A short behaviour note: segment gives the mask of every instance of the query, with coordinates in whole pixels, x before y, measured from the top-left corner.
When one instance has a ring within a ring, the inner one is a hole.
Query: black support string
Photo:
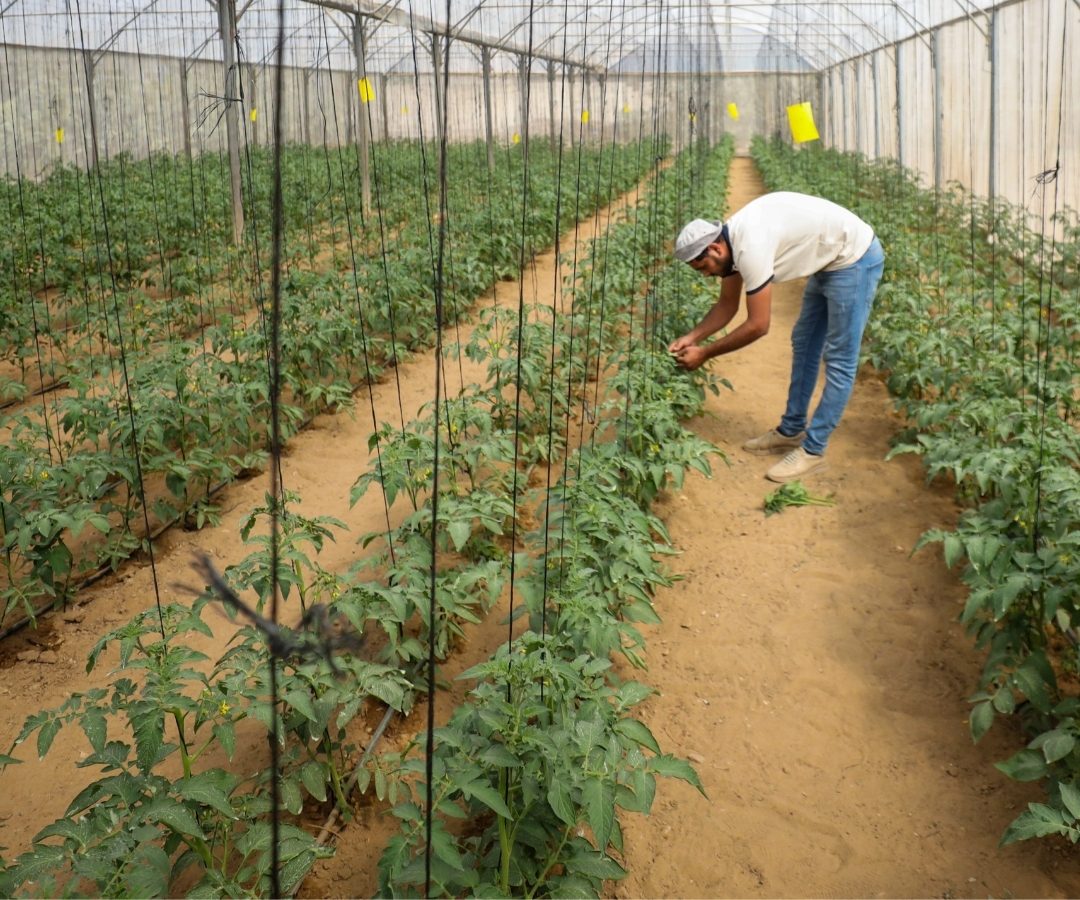
[[[116,323],[119,358],[126,398],[126,411],[131,434],[132,457],[136,472],[138,497],[142,510],[143,523],[146,535],[143,545],[149,559],[160,631],[163,641],[167,641],[157,572],[141,458],[141,453],[127,360],[123,328],[118,301],[119,287],[109,227],[108,210],[104,194],[104,183],[100,159],[92,168],[97,182],[98,194],[108,267],[108,278],[112,293],[112,307]],[[94,146],[98,147],[96,118],[93,103],[89,103],[90,136]],[[76,0],[76,9],[83,54],[87,53],[80,0]]]
[[[281,474],[280,376],[281,358],[281,278],[284,223],[282,188],[282,145],[284,48],[285,42],[285,1],[278,0],[278,29],[275,59],[272,220],[270,346],[270,438],[272,463],[270,467],[271,503],[270,561],[271,571],[271,623],[276,626],[279,620],[280,585],[278,568],[280,555],[280,517],[283,511],[284,495]],[[272,898],[282,897],[280,874],[280,814],[281,792],[278,678],[278,657],[271,652],[269,658],[271,712],[270,731],[272,828],[271,871],[270,875]]]

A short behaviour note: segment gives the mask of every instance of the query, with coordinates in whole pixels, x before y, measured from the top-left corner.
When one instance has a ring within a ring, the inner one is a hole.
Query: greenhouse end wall
[[[59,164],[88,168],[96,157],[107,160],[123,153],[137,159],[156,153],[217,153],[226,150],[225,105],[222,66],[217,62],[109,52],[91,56],[77,51],[0,45],[0,108],[5,126],[0,137],[0,165],[10,177],[40,178]],[[732,75],[584,75],[579,71],[551,75],[538,63],[529,80],[529,136],[548,138],[561,131],[564,143],[636,140],[658,134],[669,134],[676,149],[703,132],[714,142],[723,133],[734,134],[739,152],[747,152],[751,135],[781,133],[785,103],[814,99],[818,93],[818,76],[759,73]],[[288,68],[283,72],[284,141],[334,147],[355,142],[361,115],[367,117],[374,140],[431,138],[437,135],[434,79],[430,73],[370,74],[372,94],[366,103],[360,100],[354,72]],[[263,146],[273,138],[273,71],[268,66],[241,66],[241,142]],[[486,132],[482,75],[451,73],[448,91],[447,137],[455,142],[484,139]],[[498,74],[491,77],[492,130],[495,141],[505,145],[524,138],[520,77],[515,74]],[[92,129],[88,85],[92,85],[94,112]],[[727,104],[735,104],[739,117],[730,116]]]

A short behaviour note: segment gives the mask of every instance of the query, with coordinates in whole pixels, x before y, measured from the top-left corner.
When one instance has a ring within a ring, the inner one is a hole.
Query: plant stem
[[[512,843],[507,827],[508,820],[501,814],[498,818],[498,827],[500,846],[500,886],[503,896],[509,896],[509,884]],[[499,778],[499,786],[500,796],[505,798],[507,794],[507,786],[508,772],[507,768],[501,768]]]
[[[531,900],[535,895],[537,890],[544,884],[548,873],[556,863],[573,829],[573,826],[567,826],[564,830],[563,836],[558,846],[549,856],[536,882],[526,896],[527,900]]]

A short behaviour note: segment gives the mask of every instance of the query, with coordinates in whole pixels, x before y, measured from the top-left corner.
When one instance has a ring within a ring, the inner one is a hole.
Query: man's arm
[[[741,275],[734,273],[723,279],[719,299],[695,328],[675,341],[668,347],[673,354],[693,346],[726,326],[732,319],[738,310],[743,284]]]
[[[722,327],[733,317],[735,310],[730,310],[722,325],[707,331],[703,329],[712,323],[713,316],[724,305],[727,294],[727,282],[734,280],[735,275],[725,278],[720,300],[709,312],[698,327],[671,346],[681,365],[688,369],[695,369],[711,358],[740,349],[764,336],[769,330],[771,319],[771,282],[747,298],[747,318],[728,334],[705,346],[696,346],[697,342]],[[722,310],[715,318],[719,319],[728,310]],[[686,342],[686,338],[693,338],[693,342]],[[738,295],[736,295],[736,306],[737,310]]]

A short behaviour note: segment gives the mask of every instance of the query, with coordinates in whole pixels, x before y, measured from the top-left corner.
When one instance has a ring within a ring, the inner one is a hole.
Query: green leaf
[[[593,853],[583,853],[576,855],[566,862],[568,871],[577,871],[591,877],[607,880],[616,880],[624,878],[628,873],[622,866],[606,854],[597,852]]]
[[[460,854],[449,833],[441,825],[433,829],[432,836],[432,849],[437,857],[457,871],[464,872],[465,868]]]
[[[1014,820],[1007,828],[1000,841],[1000,846],[1005,846],[1014,842],[1031,838],[1066,833],[1067,827],[1061,813],[1043,804],[1030,803],[1028,809]]]
[[[132,864],[125,873],[124,879],[128,888],[127,895],[133,897],[167,897],[171,872],[171,863],[169,857],[160,847],[143,845],[137,849]]]
[[[93,707],[85,711],[80,720],[80,724],[92,747],[96,752],[100,753],[104,747],[107,735],[107,727],[105,715],[101,709]]]
[[[78,844],[79,851],[85,849],[89,839],[90,826],[86,820],[76,822],[70,819],[65,818],[57,820],[40,831],[33,837],[32,842],[36,844],[51,836],[58,836]]]
[[[452,522],[447,526],[447,530],[454,544],[455,550],[460,552],[471,536],[472,530],[472,525],[470,520],[464,519],[459,519]]]
[[[494,766],[501,767],[516,768],[521,766],[520,760],[503,745],[498,743],[493,743],[480,754],[479,759]]]
[[[309,793],[316,799],[323,802],[327,799],[327,792],[326,775],[321,764],[314,761],[310,761],[302,766],[300,770],[301,781]]]
[[[299,887],[301,882],[312,866],[317,856],[315,852],[304,850],[283,863],[280,873],[280,880],[283,896],[291,897]]]
[[[1053,704],[1051,697],[1052,685],[1038,658],[1034,655],[1026,660],[1013,674],[1012,679],[1017,687],[1039,712],[1049,712]]]
[[[497,814],[506,818],[512,818],[511,813],[499,793],[490,785],[482,781],[476,781],[460,786],[461,791],[466,797],[477,799]]]
[[[80,766],[101,766],[107,771],[111,769],[123,769],[127,764],[127,757],[131,752],[131,746],[120,740],[110,740],[99,752],[91,754],[75,765]]]
[[[299,785],[295,777],[290,777],[281,780],[280,785],[280,793],[282,805],[292,814],[297,815],[301,813],[303,808],[303,800]]]
[[[268,821],[256,821],[236,840],[236,849],[243,857],[247,857],[254,853],[268,849],[271,845],[272,837],[271,826]]]
[[[642,600],[638,600],[633,603],[626,605],[623,610],[625,618],[631,621],[650,624],[661,624],[662,621],[652,605]]]
[[[1076,744],[1076,739],[1068,732],[1055,731],[1048,734],[1042,745],[1042,749],[1047,763],[1052,763],[1065,758],[1071,753]]]
[[[1048,772],[1047,764],[1042,753],[1036,750],[1026,749],[1020,751],[1008,760],[996,764],[995,767],[1013,780],[1024,782],[1038,780],[1044,777]]]
[[[698,789],[703,796],[707,796],[696,772],[687,761],[666,754],[651,759],[648,764],[650,771],[660,775],[678,778],[685,781]]]
[[[984,701],[975,705],[972,710],[969,721],[970,729],[973,741],[977,743],[985,734],[993,723],[995,712],[994,707],[991,701]]]
[[[955,534],[947,534],[944,539],[944,559],[947,567],[952,568],[955,564],[964,554],[964,546],[959,537]]]
[[[287,692],[284,696],[284,700],[311,722],[318,722],[318,717],[312,701],[311,696],[308,691],[299,689]]]
[[[235,729],[233,723],[229,722],[221,722],[214,725],[212,732],[225,752],[227,760],[231,761],[235,753],[236,746]]]
[[[197,837],[205,840],[206,837],[192,812],[183,804],[171,798],[166,797],[156,799],[143,810],[143,821],[163,824],[180,834]]]
[[[556,776],[547,793],[548,802],[555,814],[568,826],[573,826],[577,824],[577,816],[574,809],[569,790],[564,782]]]
[[[37,750],[39,759],[43,758],[48,752],[56,735],[63,725],[63,721],[58,718],[51,718],[42,724],[38,733],[37,744]]]
[[[216,781],[213,773],[200,773],[188,779],[183,779],[176,783],[175,787],[180,797],[211,807],[231,819],[237,818],[227,795]]]
[[[617,691],[617,695],[620,707],[625,708],[636,705],[655,693],[654,689],[642,683],[635,681],[627,681],[620,685]]]
[[[164,742],[164,722],[161,709],[155,705],[147,703],[138,703],[136,711],[131,714],[131,721],[136,742],[136,755],[139,769],[147,774],[157,762]]]
[[[600,896],[591,882],[579,876],[568,875],[555,877],[550,880],[548,895],[569,900],[591,900]]]
[[[365,685],[367,691],[393,709],[401,711],[405,698],[404,690],[400,683],[389,678],[373,679]]]
[[[1074,820],[1080,820],[1080,789],[1070,783],[1064,782],[1060,782],[1058,786],[1063,804]]]
[[[659,756],[661,752],[660,747],[648,727],[643,723],[637,720],[629,718],[625,718],[617,721],[614,727],[615,731],[640,745],[648,748]]]
[[[602,850],[608,846],[613,825],[614,817],[615,791],[613,782],[597,777],[589,777],[585,783],[583,789],[583,800],[589,824],[595,836],[598,848]]]
[[[38,881],[41,877],[51,875],[62,868],[68,860],[68,851],[59,846],[41,844],[20,856],[10,872],[13,882],[18,885],[28,882]]]

